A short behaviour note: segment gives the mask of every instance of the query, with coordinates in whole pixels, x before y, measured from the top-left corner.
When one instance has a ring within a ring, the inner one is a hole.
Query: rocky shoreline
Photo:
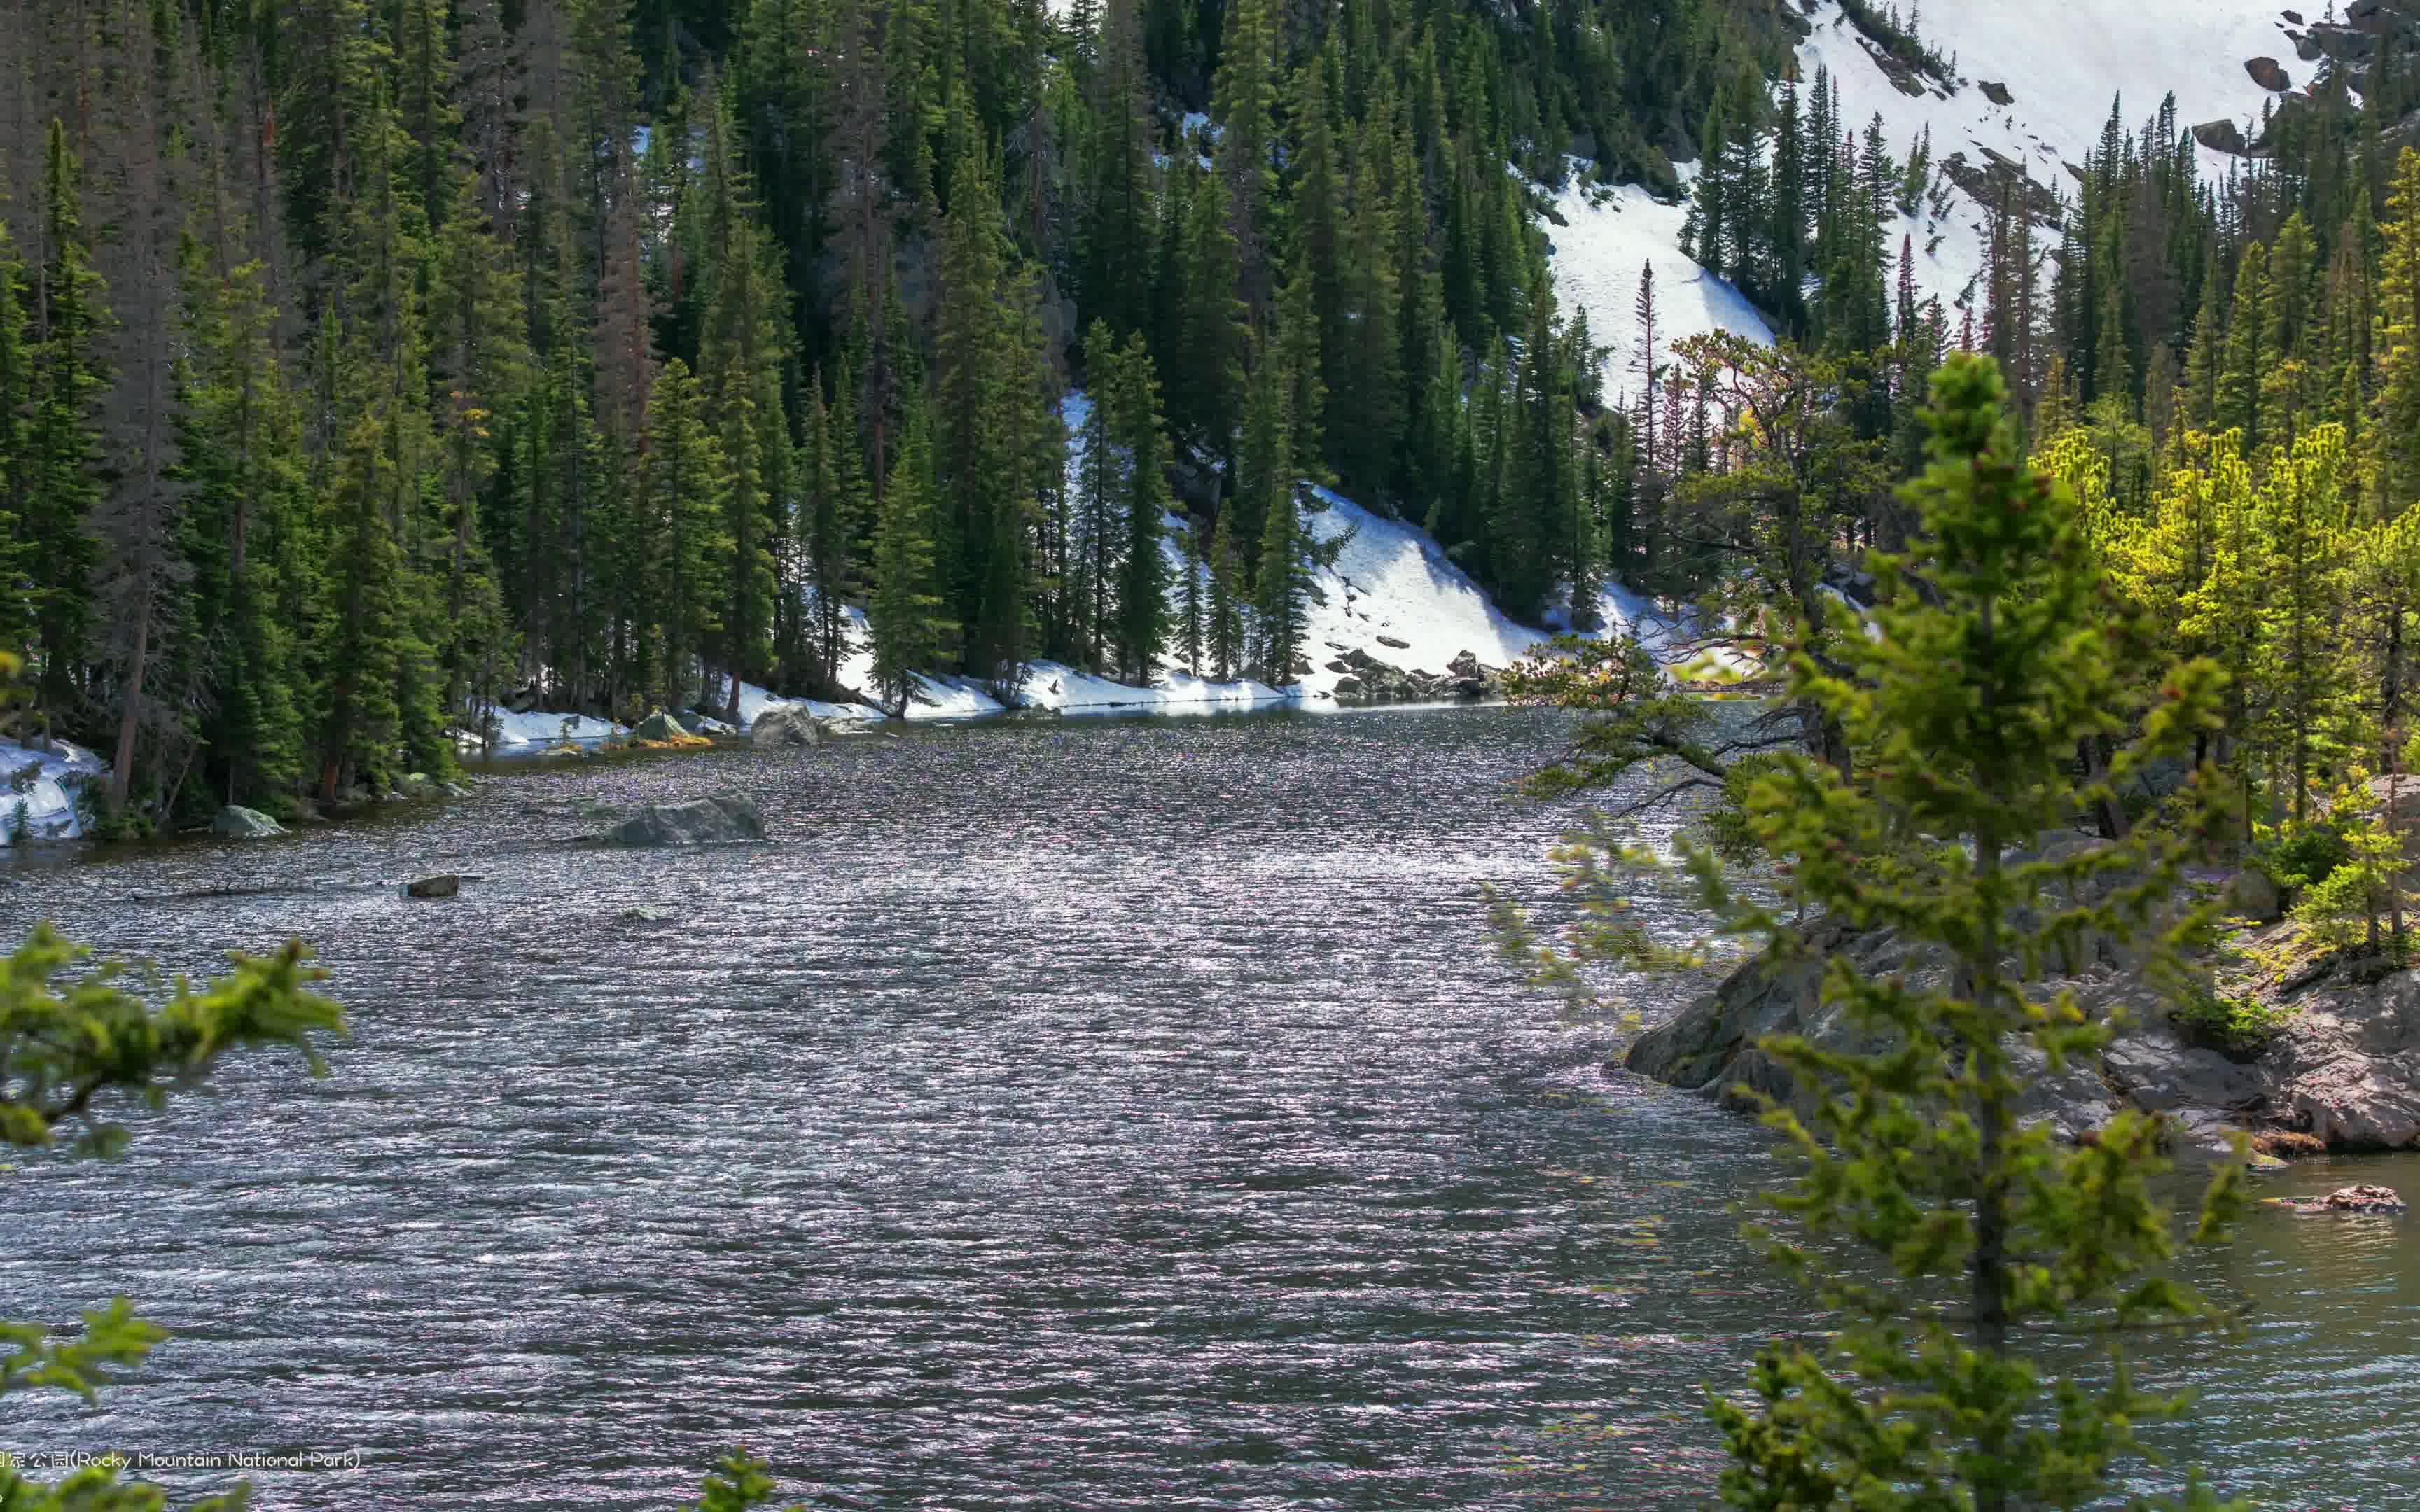
[[[2020,1050],[2021,1118],[2051,1122],[2065,1138],[2085,1141],[2120,1109],[2132,1108],[2168,1119],[2178,1149],[2224,1154],[2240,1132],[2264,1155],[2397,1150],[2420,1147],[2420,972],[2372,962],[2301,971],[2268,987],[2262,1008],[2277,1025],[2259,1045],[2229,1043],[2173,1013],[2170,1002],[2134,973],[2123,951],[2103,941],[2068,972],[2039,984],[2043,991],[2070,988],[2087,1017],[2118,1021],[2119,1030],[2096,1063],[2053,1072],[2029,1046]],[[1627,1070],[1745,1111],[1757,1105],[1740,1088],[1803,1109],[1812,1099],[1790,1071],[1757,1047],[1767,1035],[1800,1035],[1820,1048],[1856,1053],[1883,1047],[1876,1034],[1820,1000],[1824,962],[1843,955],[1864,974],[1903,972],[1914,986],[1939,986],[1947,965],[1935,948],[1911,948],[1888,931],[1858,931],[1828,919],[1809,926],[1794,954],[1761,953],[1637,1041],[1607,1071]]]

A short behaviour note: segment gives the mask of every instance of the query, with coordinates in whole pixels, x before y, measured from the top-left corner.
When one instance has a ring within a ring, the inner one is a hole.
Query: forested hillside
[[[1727,594],[1756,640],[1808,639],[1859,549],[1904,532],[1889,490],[1916,460],[1916,404],[1944,352],[1965,346],[2000,356],[2035,437],[2103,494],[2110,532],[2202,532],[2185,563],[2126,550],[2214,637],[2240,609],[2211,563],[2264,592],[2291,548],[2263,511],[2285,477],[2325,486],[2327,673],[2348,703],[2296,717],[2391,727],[2402,710],[2406,502],[2420,487],[2419,169],[2397,169],[2412,37],[2385,25],[2295,95],[2223,180],[2173,112],[2111,119],[2091,162],[2046,179],[1860,118],[1800,47],[1830,10],[1788,0],[1582,0],[1537,5],[1238,0],[14,0],[0,14],[0,642],[26,653],[36,723],[112,757],[106,809],[130,822],[228,800],[339,793],[446,766],[457,732],[511,693],[603,715],[737,704],[739,682],[836,698],[843,661],[869,648],[885,700],[928,671],[1010,687],[1036,657],[1141,683],[1164,666],[1295,682],[1317,546],[1311,479],[1422,526],[1517,619],[1588,622],[1608,579],[1671,599]],[[1607,363],[1585,314],[1557,301],[1544,209],[1581,177],[1687,197],[1687,253],[1757,302],[1781,345],[1709,336],[1663,358],[1651,277],[1626,312],[1647,356]],[[1843,19],[1914,95],[1975,90],[1918,14],[1859,3]],[[1980,274],[1947,287],[1916,233],[1958,207],[1987,224]],[[1203,636],[1185,636],[1177,559],[1201,563]],[[1061,396],[1092,395],[1071,473]]]
[[[0,21],[0,147],[10,242],[0,257],[0,497],[12,551],[0,637],[30,653],[41,717],[116,754],[110,806],[150,795],[329,793],[446,763],[448,726],[500,691],[537,680],[556,704],[612,712],[729,702],[735,676],[798,692],[832,691],[852,600],[868,609],[890,696],[910,667],[1003,680],[1033,655],[1143,679],[1162,657],[1170,583],[1156,543],[1175,484],[1222,597],[1256,627],[1234,659],[1285,679],[1306,553],[1294,481],[1331,473],[1380,505],[1443,515],[1483,576],[1525,609],[1590,563],[1572,504],[1585,461],[1574,411],[1593,394],[1583,333],[1558,325],[1516,163],[1553,176],[1575,131],[1593,134],[1608,165],[1662,179],[1716,87],[1759,76],[1780,33],[1764,7],[1613,4],[1527,18],[1460,6],[1083,5],[1056,17],[1031,0],[17,0]],[[1057,396],[1071,378],[1097,390],[1095,465],[1063,486]]]

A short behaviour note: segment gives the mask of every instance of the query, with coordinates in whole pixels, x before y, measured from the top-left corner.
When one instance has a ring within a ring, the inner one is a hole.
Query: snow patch
[[[497,733],[490,754],[499,757],[524,756],[568,744],[582,749],[591,749],[628,735],[627,728],[615,722],[580,714],[556,711],[533,711],[519,713],[498,708],[491,717]],[[466,754],[478,755],[484,747],[476,732],[466,732],[458,746]]]
[[[1548,224],[1556,290],[1566,310],[1585,311],[1592,342],[1608,349],[1609,391],[1643,389],[1650,361],[1658,367],[1669,361],[1673,344],[1719,329],[1770,347],[1774,333],[1753,304],[1730,283],[1714,276],[1678,251],[1688,208],[1657,201],[1642,185],[1589,188],[1575,173],[1554,205],[1564,224]],[[1649,354],[1636,308],[1643,267],[1654,272],[1656,325],[1654,352]]]
[[[1226,712],[1278,706],[1291,702],[1287,695],[1264,685],[1249,681],[1214,682],[1178,671],[1166,672],[1158,685],[1145,689],[1110,681],[1053,662],[1032,663],[1018,693],[1021,706],[1052,710],[1068,715],[1133,715]]]
[[[1925,8],[1921,26],[1923,43],[1955,63],[1962,84],[1953,91],[1930,81],[1923,94],[1907,95],[1881,66],[1836,0],[1823,0],[1810,10],[1811,37],[1799,50],[1801,106],[1808,100],[1818,67],[1830,72],[1843,129],[1861,132],[1879,113],[1891,154],[1901,162],[1929,129],[1936,184],[1947,187],[1947,214],[1934,216],[1930,202],[1885,228],[1894,270],[1902,238],[1913,238],[1916,284],[1953,313],[1979,279],[1990,242],[1986,211],[1942,177],[1939,165],[1957,153],[1978,170],[1990,164],[1986,152],[2026,166],[2034,179],[2071,197],[2078,184],[2066,166],[2084,167],[2117,100],[2123,131],[2133,134],[2173,91],[2180,131],[2212,119],[2234,119],[2254,136],[2268,92],[2252,82],[2242,64],[2256,55],[2294,56],[2277,8],[2250,0],[1998,0],[1984,4]],[[2240,160],[2198,148],[2205,175],[2222,181]],[[1981,91],[1985,82],[2006,87],[2010,104],[1998,106]]]
[[[64,741],[52,740],[50,750],[37,750],[13,740],[0,740],[0,779],[7,786],[0,794],[0,847],[10,846],[21,832],[28,841],[79,838],[85,833],[75,799],[82,786],[106,779],[111,765],[92,752]]]

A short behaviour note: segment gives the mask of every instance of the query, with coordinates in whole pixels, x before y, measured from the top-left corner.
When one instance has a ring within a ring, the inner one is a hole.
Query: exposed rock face
[[[1984,96],[1995,105],[2006,108],[2013,103],[2012,94],[2004,84],[1988,81],[1978,83],[1978,87]]]
[[[213,820],[210,828],[215,835],[238,838],[259,838],[280,835],[285,832],[275,820],[260,810],[231,805],[223,809]]]
[[[2291,88],[2291,79],[2275,58],[2267,56],[2258,56],[2245,61],[2245,69],[2254,82],[2263,88],[2273,92],[2282,93]]]
[[[591,841],[597,843],[635,847],[656,847],[764,840],[766,831],[763,814],[753,800],[740,795],[717,795],[678,804],[651,806],[639,810]]]
[[[1380,661],[1364,648],[1340,649],[1340,655],[1326,663],[1326,669],[1342,674],[1334,690],[1339,704],[1359,705],[1454,701],[1476,702],[1500,693],[1496,672],[1479,663],[1474,654],[1465,649],[1450,663],[1444,675],[1422,670],[1407,671]],[[1402,644],[1381,638],[1381,643],[1393,646]]]
[[[1824,1049],[1844,1053],[1874,1053],[1887,1048],[1885,1038],[1820,1000],[1824,957],[1844,952],[1867,974],[1903,972],[1912,984],[1938,985],[1947,976],[1947,960],[1931,949],[1913,950],[1885,931],[1861,933],[1834,923],[1819,923],[1808,932],[1809,953],[1792,961],[1760,956],[1740,967],[1717,988],[1635,1043],[1624,1059],[1627,1069],[1743,1109],[1755,1105],[1734,1090],[1739,1087],[1803,1110],[1812,1105],[1815,1089],[1801,1086],[1791,1070],[1758,1047],[1761,1040],[1772,1035],[1797,1035]],[[2019,1052],[2019,1078],[2025,1088],[2020,1117],[2051,1119],[2069,1137],[2079,1137],[2105,1122],[2114,1107],[2108,1088],[2079,1066],[2055,1074],[2028,1046]]]
[[[2219,119],[2195,125],[2190,131],[2198,144],[2212,150],[2240,156],[2248,154],[2250,147],[2239,125],[2231,119]]]
[[[462,879],[459,875],[446,874],[417,879],[405,885],[405,895],[411,899],[432,900],[451,899],[458,896]]]
[[[2012,194],[2037,224],[2056,230],[2065,212],[2054,183],[2033,177],[2026,165],[1986,147],[1978,147],[1983,161],[1979,164],[1970,162],[1963,151],[1953,152],[1940,163],[1943,172],[1960,190],[1980,206],[1997,206]]]
[[[2070,1137],[2081,1137],[2124,1106],[2170,1116],[2189,1141],[2220,1149],[2236,1129],[2301,1131],[2330,1149],[2367,1150],[2420,1148],[2420,972],[2400,969],[2365,985],[2349,973],[2329,991],[2304,993],[2294,1018],[2257,1056],[2236,1057],[2189,1041],[2168,1019],[2166,1001],[2132,973],[2104,942],[2062,983],[2094,1020],[2121,1015],[2125,1025],[2097,1064],[2051,1074],[2046,1066],[2019,1067],[2023,1118],[2048,1119]],[[1738,1085],[1803,1109],[1813,1096],[1757,1044],[1767,1035],[1799,1035],[1823,1049],[1853,1054],[1888,1047],[1876,1033],[1820,1001],[1823,958],[1841,953],[1867,975],[1902,972],[1913,987],[1938,987],[1946,979],[1947,961],[1931,948],[1912,949],[1887,931],[1861,933],[1823,921],[1808,930],[1808,954],[1790,961],[1761,954],[1633,1045],[1623,1063],[1629,1070],[1736,1105],[1748,1106],[1733,1090]]]
[[[824,736],[822,726],[805,707],[800,705],[783,705],[766,709],[754,721],[752,731],[752,741],[758,748],[813,747],[820,744]]]

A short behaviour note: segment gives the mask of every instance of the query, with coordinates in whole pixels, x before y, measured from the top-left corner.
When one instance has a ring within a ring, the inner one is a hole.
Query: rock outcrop
[[[2420,1148],[2420,971],[2395,970],[2366,983],[2350,971],[2292,995],[2286,1024],[2257,1052],[2234,1053],[2204,1043],[2170,1018],[2169,1006],[2103,941],[2062,981],[2089,1018],[2120,1020],[2120,1030],[2096,1064],[2053,1072],[2028,1048],[2020,1056],[2023,1118],[2047,1119],[2068,1137],[2084,1138],[2123,1106],[2166,1115],[2188,1144],[2223,1149],[2236,1131],[2298,1134],[2305,1147],[2359,1151]],[[1902,974],[1913,987],[1937,987],[1946,980],[1947,961],[1929,948],[1913,949],[1887,931],[1861,932],[1823,921],[1807,930],[1806,952],[1792,959],[1761,954],[1632,1045],[1623,1063],[1630,1071],[1742,1107],[1738,1087],[1804,1109],[1814,1093],[1758,1045],[1768,1035],[1797,1035],[1824,1049],[1856,1054],[1888,1048],[1880,1034],[1820,1000],[1823,961],[1842,954],[1865,975]]]
[[[777,705],[764,710],[753,722],[751,733],[752,744],[761,748],[813,747],[820,744],[824,737],[823,727],[804,705]]]
[[[240,838],[263,838],[284,834],[285,830],[272,817],[258,810],[240,806],[228,805],[214,817],[210,826],[212,833],[225,837]]]
[[[2400,1214],[2406,1211],[2407,1205],[2395,1189],[2374,1184],[2359,1184],[2337,1189],[2321,1199],[2286,1198],[2273,1199],[2273,1205],[2306,1213]]]
[[[2261,87],[2273,92],[2282,93],[2291,88],[2291,78],[2274,57],[2259,56],[2245,61],[2244,67],[2251,79]]]
[[[418,900],[443,900],[458,897],[462,880],[459,875],[443,874],[417,879],[405,885],[404,892],[406,897]]]
[[[1365,648],[1335,648],[1339,654],[1325,664],[1327,670],[1342,674],[1333,691],[1338,704],[1352,706],[1439,702],[1477,702],[1501,694],[1497,671],[1481,665],[1468,649],[1458,653],[1442,674],[1420,669],[1407,670],[1381,661]],[[1404,644],[1382,637],[1381,644],[1399,647]]]
[[[648,806],[633,812],[599,834],[585,838],[588,843],[630,847],[657,847],[758,841],[767,838],[763,813],[751,797],[724,793],[676,804]]]

